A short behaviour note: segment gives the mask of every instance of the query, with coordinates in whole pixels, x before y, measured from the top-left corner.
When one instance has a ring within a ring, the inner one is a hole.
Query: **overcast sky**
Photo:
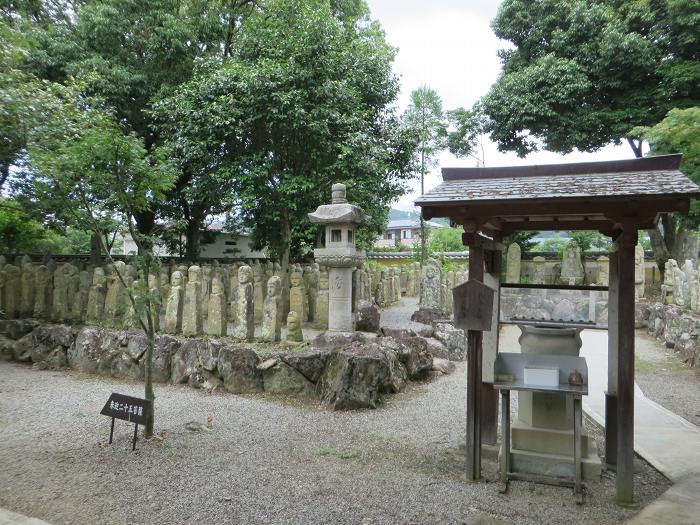
[[[415,0],[368,0],[373,18],[379,20],[385,30],[387,41],[398,49],[394,70],[399,75],[402,87],[399,104],[402,111],[406,107],[411,91],[424,84],[436,90],[442,99],[444,108],[471,107],[489,88],[500,72],[500,62],[497,56],[497,50],[506,46],[505,42],[499,41],[490,28],[490,22],[494,17],[500,4],[499,0],[433,0],[428,2]],[[566,156],[547,152],[537,152],[521,160],[513,153],[500,153],[491,142],[484,144],[486,167],[500,166],[633,158],[629,145],[609,146],[595,153],[574,152]],[[475,166],[473,159],[458,159],[444,152],[438,165],[426,179],[426,191],[441,182],[439,167]],[[411,185],[411,191],[393,206],[403,210],[412,210],[414,200],[419,194],[419,182],[417,178]]]

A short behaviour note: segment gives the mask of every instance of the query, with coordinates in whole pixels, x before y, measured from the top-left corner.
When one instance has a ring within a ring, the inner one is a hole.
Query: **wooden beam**
[[[634,497],[633,483],[634,465],[634,345],[635,332],[634,323],[635,285],[634,281],[635,261],[635,247],[637,243],[637,230],[626,224],[625,228],[615,241],[617,249],[617,273],[618,277],[617,310],[617,350],[617,459],[616,497],[618,504],[632,504]]]

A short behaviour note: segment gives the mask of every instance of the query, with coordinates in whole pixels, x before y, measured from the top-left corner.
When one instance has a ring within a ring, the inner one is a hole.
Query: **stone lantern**
[[[355,247],[355,225],[367,223],[369,218],[361,208],[346,201],[346,185],[335,183],[332,187],[332,202],[328,205],[321,205],[315,212],[307,214],[311,222],[323,225],[325,229],[321,248],[314,249],[314,256],[317,263],[324,265],[329,268],[329,297],[328,330],[334,332],[349,332],[353,330],[352,317],[352,271],[354,267],[361,266],[365,257],[365,252]]]

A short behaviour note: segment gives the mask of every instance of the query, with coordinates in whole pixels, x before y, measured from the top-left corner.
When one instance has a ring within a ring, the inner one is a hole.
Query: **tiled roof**
[[[387,229],[412,228],[420,228],[420,219],[405,219],[403,220],[393,220],[388,223]],[[426,226],[432,228],[440,228],[444,226],[436,222],[430,221],[425,221]]]
[[[474,201],[535,199],[550,198],[637,196],[654,196],[696,193],[700,193],[700,188],[678,170],[665,170],[663,171],[650,171],[568,175],[510,177],[485,179],[447,180],[420,197],[416,202],[418,204],[469,200]]]

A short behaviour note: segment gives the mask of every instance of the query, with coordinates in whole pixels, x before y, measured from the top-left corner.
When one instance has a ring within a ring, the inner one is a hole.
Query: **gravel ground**
[[[64,371],[39,371],[16,363],[0,363],[0,506],[58,524],[214,524],[354,524],[441,523],[596,524],[619,523],[636,512],[613,504],[614,477],[606,473],[600,482],[589,484],[585,506],[576,506],[570,489],[512,481],[507,495],[498,493],[496,449],[484,448],[484,482],[468,483],[464,481],[464,457],[460,445],[464,440],[466,368],[461,362],[454,374],[423,383],[414,383],[402,394],[391,396],[379,410],[332,412],[321,406],[277,397],[208,393],[177,385],[156,385],[156,439],[138,441],[136,452],[131,453],[132,426],[117,420],[114,444],[108,446],[110,419],[97,414],[112,391],[141,396],[142,385]],[[659,496],[670,484],[644,461],[636,461],[636,495],[642,506]],[[382,324],[407,326],[405,312],[413,308],[409,299],[403,305],[384,313]],[[184,425],[193,419],[204,423],[211,414],[214,430],[200,433],[186,431]]]
[[[643,330],[638,330],[636,334],[636,381],[646,396],[667,409],[681,416],[693,424],[700,426],[700,370],[690,368],[681,361],[672,349],[667,349],[663,343],[651,337]]]

